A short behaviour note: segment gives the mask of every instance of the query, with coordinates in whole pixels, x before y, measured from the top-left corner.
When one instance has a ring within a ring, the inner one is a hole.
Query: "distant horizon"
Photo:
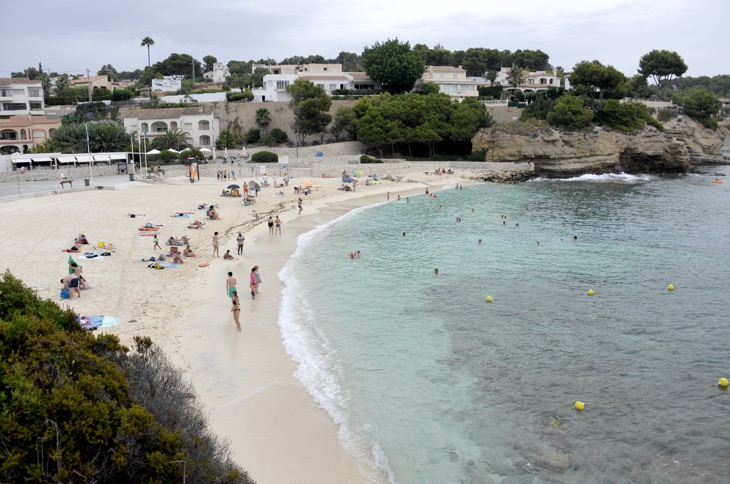
[[[654,49],[674,51],[681,55],[689,68],[684,77],[714,76],[730,72],[730,66],[722,37],[730,11],[730,2],[697,0],[689,4],[680,0],[565,0],[548,6],[540,0],[524,0],[517,6],[502,3],[455,5],[430,0],[393,2],[375,0],[366,8],[328,0],[313,0],[305,4],[283,0],[272,10],[269,5],[252,2],[211,2],[203,7],[191,0],[179,0],[173,9],[152,9],[143,0],[131,0],[123,4],[98,4],[80,14],[66,5],[48,0],[37,0],[33,7],[43,14],[34,19],[32,29],[20,22],[9,22],[2,35],[9,45],[0,68],[0,78],[42,63],[45,71],[81,75],[88,69],[95,74],[104,64],[112,64],[117,71],[132,71],[147,66],[147,49],[140,46],[142,39],[149,36],[155,41],[150,50],[152,63],[165,59],[172,53],[186,53],[201,61],[204,56],[213,55],[223,62],[270,58],[280,61],[288,57],[316,55],[335,59],[340,51],[361,54],[365,47],[394,38],[412,44],[441,45],[451,51],[480,47],[514,51],[518,49],[542,50],[550,56],[550,64],[569,71],[580,61],[598,60],[605,65],[611,65],[629,77],[636,73],[640,57]]]

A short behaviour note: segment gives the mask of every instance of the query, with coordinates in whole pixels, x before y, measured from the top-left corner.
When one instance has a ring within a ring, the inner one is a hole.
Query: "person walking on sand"
[[[218,232],[215,232],[213,236],[212,242],[213,244],[213,257],[219,257],[219,243]]]
[[[274,221],[275,229],[275,234],[277,235],[281,235],[281,221],[277,214],[277,216]]]
[[[252,300],[254,300],[255,296],[258,291],[258,279],[256,275],[256,271],[257,267],[256,266],[252,268],[250,275],[250,287]]]
[[[234,322],[236,326],[236,330],[239,332],[241,331],[240,318],[240,303],[237,291],[234,290],[232,293],[232,307],[231,311],[233,314]]]
[[[228,277],[226,280],[226,291],[229,298],[233,298],[233,294],[236,290],[236,280],[233,276],[232,272],[228,271]]]
[[[303,202],[301,196],[298,200],[297,205],[299,210],[299,214],[301,214],[303,209]]]
[[[242,255],[245,238],[242,234],[243,233],[239,232],[237,238],[236,237],[238,251],[237,253],[238,255]]]
[[[156,249],[160,249],[161,251],[161,247],[159,244],[158,234],[154,236],[154,241],[153,250]]]

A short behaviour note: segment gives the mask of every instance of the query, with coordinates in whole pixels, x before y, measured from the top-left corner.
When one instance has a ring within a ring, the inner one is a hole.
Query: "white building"
[[[39,80],[32,80],[25,78],[0,78],[0,154],[24,153],[38,143],[45,141],[50,138],[61,123],[59,118],[46,117],[42,84]]]
[[[381,91],[382,85],[372,80],[363,72],[341,73],[341,64],[314,64],[305,66],[271,66],[271,70],[284,71],[276,73],[266,74],[263,79],[263,86],[253,90],[254,102],[288,102],[292,98],[285,89],[298,79],[305,79],[322,88],[329,95],[336,95],[338,91],[369,91]]]
[[[128,133],[147,133],[148,143],[168,130],[181,130],[188,135],[188,142],[195,147],[212,147],[220,132],[218,119],[210,112],[201,107],[183,108],[141,109],[132,110],[123,120],[125,129]]]
[[[462,100],[468,98],[479,98],[478,85],[477,81],[467,78],[466,74],[466,70],[461,67],[445,66],[428,66],[425,71],[421,79],[416,82],[416,89],[427,83],[433,83],[438,85],[440,92],[444,93],[457,100]]]
[[[213,70],[203,74],[204,78],[216,83],[223,83],[230,75],[227,65],[219,62],[213,63]]]
[[[534,72],[524,71],[524,82],[517,86],[516,89],[524,93],[546,91],[551,87],[558,88],[561,86],[561,79],[553,73],[545,71],[536,71]],[[508,77],[511,73],[511,68],[507,67],[503,67],[499,72],[495,81],[495,85],[503,85],[505,91],[510,91],[513,89],[508,80]]]

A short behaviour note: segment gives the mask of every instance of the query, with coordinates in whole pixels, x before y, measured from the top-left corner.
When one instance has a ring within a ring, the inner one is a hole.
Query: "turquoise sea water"
[[[712,184],[713,176],[694,175],[675,177],[604,175],[558,181],[538,180],[518,185],[483,185],[439,191],[436,199],[422,195],[360,209],[300,237],[298,250],[279,275],[285,284],[280,324],[287,349],[300,364],[296,375],[340,427],[341,442],[388,481],[397,483],[680,482],[728,482],[730,393],[716,387],[719,377],[730,377],[730,250],[730,184]],[[581,413],[572,408],[576,399],[588,403]],[[361,250],[361,260],[349,260],[348,252]]]

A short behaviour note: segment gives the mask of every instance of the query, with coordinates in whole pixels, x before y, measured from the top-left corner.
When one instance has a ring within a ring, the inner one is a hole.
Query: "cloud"
[[[630,75],[635,74],[640,56],[654,49],[674,50],[682,55],[689,67],[687,76],[730,74],[722,36],[730,11],[730,1],[696,0],[690,3],[680,0],[566,0],[550,3],[543,0],[522,0],[518,2],[447,2],[432,0],[376,0],[365,4],[328,0],[263,2],[259,1],[219,0],[208,2],[185,0],[159,4],[141,0],[122,2],[98,2],[90,6],[80,0],[61,2],[35,0],[34,10],[42,13],[31,24],[11,22],[4,26],[3,36],[13,48],[4,50],[1,76],[41,63],[59,72],[80,73],[88,68],[94,72],[109,62],[119,70],[132,70],[147,65],[147,50],[140,47],[141,39],[149,35],[156,41],[150,52],[154,63],[174,53],[188,53],[200,60],[204,55],[214,55],[220,61],[272,58],[278,60],[296,55],[334,57],[341,51],[361,53],[364,47],[391,38],[432,46],[439,44],[450,50],[464,50],[471,47],[506,49],[540,49],[549,54],[551,63],[569,69],[579,61],[597,59]]]

